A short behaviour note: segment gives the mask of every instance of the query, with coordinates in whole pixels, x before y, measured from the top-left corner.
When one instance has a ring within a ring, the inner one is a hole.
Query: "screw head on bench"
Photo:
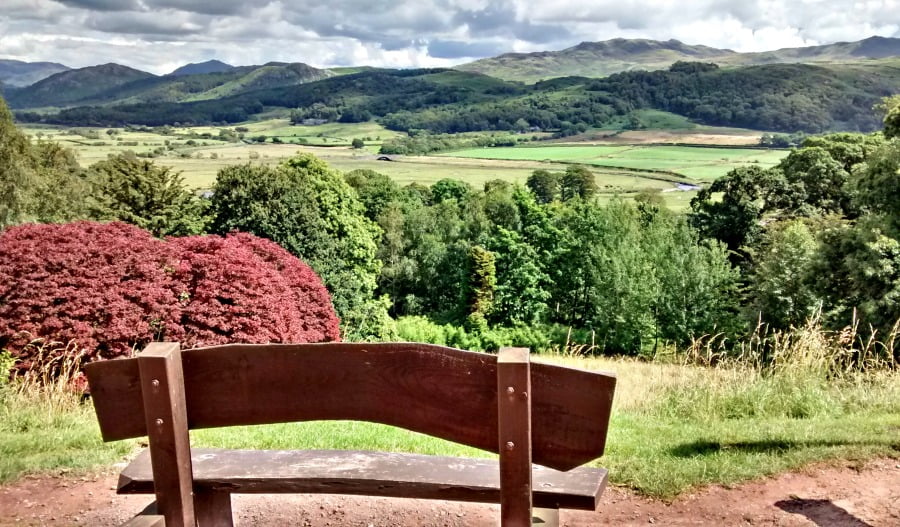
[[[508,386],[506,392],[511,395],[515,393],[515,388],[511,386]]]
[[[155,423],[157,427],[161,427],[165,424],[164,423],[163,419],[159,418],[157,419],[156,419]]]
[[[510,441],[506,443],[506,449],[509,451],[511,451],[515,449],[515,443],[511,441]]]

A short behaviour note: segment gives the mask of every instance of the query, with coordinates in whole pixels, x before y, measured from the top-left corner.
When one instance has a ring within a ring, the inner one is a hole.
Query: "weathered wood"
[[[121,526],[122,527],[166,527],[164,516],[160,515],[142,515],[144,514],[136,516]]]
[[[175,343],[152,343],[137,357],[151,461],[156,482],[155,491],[158,510],[165,517],[167,527],[194,527],[195,521],[192,488],[192,470],[183,379],[179,345]]]
[[[194,497],[196,519],[198,527],[233,527],[233,518],[230,492],[222,492],[203,489],[195,489],[195,499]]]
[[[182,351],[189,422],[191,429],[225,426],[315,420],[345,419],[376,422],[396,426],[498,453],[496,356],[430,345],[406,343],[382,344],[334,344],[260,345],[231,345]],[[534,363],[531,367],[532,397],[533,462],[562,470],[574,468],[603,455],[615,382],[615,376],[550,365]],[[92,363],[86,368],[103,436],[106,441],[146,435],[145,419],[139,404],[141,388],[134,359]]]
[[[529,351],[523,348],[504,348],[499,351],[497,366],[498,416],[498,437],[500,453],[499,465],[501,488],[501,526],[506,527],[531,527],[532,515],[531,410],[530,398],[531,394]]]
[[[380,452],[306,450],[291,451],[196,449],[192,453],[195,492],[214,491],[237,493],[316,493],[362,495],[492,503],[500,503],[500,484],[498,462],[494,460],[446,457]],[[535,508],[596,510],[607,481],[607,471],[599,468],[583,467],[564,472],[533,465],[533,499]],[[119,494],[148,494],[153,492],[153,477],[148,453],[144,451],[121,473],[118,490]]]

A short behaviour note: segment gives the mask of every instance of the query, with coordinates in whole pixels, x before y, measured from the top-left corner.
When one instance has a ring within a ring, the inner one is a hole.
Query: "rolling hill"
[[[505,79],[532,83],[544,79],[568,76],[601,77],[625,71],[665,69],[677,61],[700,61],[732,66],[741,66],[780,63],[838,63],[900,56],[900,38],[871,37],[857,42],[848,42],[754,53],[739,53],[731,50],[684,44],[678,40],[661,41],[634,39],[615,39],[602,42],[583,42],[565,50],[531,53],[510,53],[457,66],[460,70],[481,73]]]
[[[52,75],[24,89],[17,90],[9,94],[8,101],[11,107],[16,108],[62,107],[86,100],[113,89],[133,82],[156,77],[152,74],[117,64],[111,63],[102,65],[70,70]]]
[[[235,67],[217,60],[211,60],[200,63],[191,63],[178,68],[169,74],[172,76],[179,76],[225,72],[233,69]]]
[[[123,66],[114,64],[71,70],[45,79],[26,89],[8,90],[6,94],[11,107],[17,109],[56,107],[61,108],[92,105],[100,106],[149,103],[173,103],[209,100],[232,96],[255,90],[297,85],[330,77],[333,73],[300,63],[270,63],[260,66],[227,67],[224,71],[201,73],[202,69],[221,69],[219,65],[205,63],[198,65],[189,65],[179,69],[183,73],[158,76]]]
[[[32,63],[15,60],[10,60],[0,59],[0,83],[10,87],[23,87],[28,86],[55,74],[71,69],[61,64],[49,62],[36,62]]]
[[[640,117],[645,110],[669,112],[703,124],[785,132],[870,131],[880,128],[881,120],[871,109],[881,98],[900,91],[900,59],[882,59],[843,64],[777,64],[723,68],[704,62],[683,62],[667,70],[625,72],[603,78],[567,77],[526,85],[475,73],[443,69],[419,70],[376,70],[328,77],[318,81],[261,89],[233,90],[231,95],[180,102],[147,102],[70,108],[56,114],[17,112],[19,120],[71,126],[120,126],[128,123],[155,126],[170,124],[222,125],[250,120],[268,111],[295,111],[298,119],[321,119],[344,122],[360,122],[374,119],[393,131],[451,133],[499,130],[550,130],[563,137],[593,128],[644,127]],[[207,92],[204,96],[224,86],[241,84],[235,80]],[[243,75],[252,81],[241,86],[248,88],[257,77]],[[269,75],[265,67],[258,76]],[[200,74],[186,79],[204,78]]]

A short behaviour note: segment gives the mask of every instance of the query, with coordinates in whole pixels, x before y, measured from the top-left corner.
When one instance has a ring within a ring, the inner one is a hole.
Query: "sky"
[[[683,42],[744,51],[757,51],[858,40],[871,36],[900,37],[900,0],[347,0],[0,0],[0,58],[59,62],[73,68],[115,62],[161,75],[187,63],[218,59],[233,65],[263,64],[270,61],[303,62],[318,67],[365,65],[388,67],[433,67],[450,66],[508,52],[526,52],[564,49],[582,42],[624,38],[677,39]]]

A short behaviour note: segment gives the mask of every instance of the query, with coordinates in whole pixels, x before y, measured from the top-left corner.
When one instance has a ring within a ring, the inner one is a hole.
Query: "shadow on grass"
[[[862,445],[870,446],[879,445],[889,446],[896,451],[900,452],[900,443],[891,443],[848,441],[803,441],[781,440],[769,440],[738,442],[698,441],[680,444],[670,449],[670,453],[676,457],[687,458],[709,455],[724,451],[748,453],[781,453],[798,448],[821,447],[828,447]]]
[[[789,513],[803,515],[819,527],[873,527],[872,525],[852,515],[842,508],[836,505],[829,500],[823,500],[794,498],[789,500],[776,501],[775,506]]]

